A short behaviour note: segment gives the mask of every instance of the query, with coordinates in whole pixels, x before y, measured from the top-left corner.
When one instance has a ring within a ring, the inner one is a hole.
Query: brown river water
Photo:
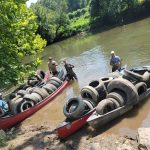
[[[45,48],[45,50],[42,54],[43,58],[43,62],[40,68],[47,71],[47,60],[49,56],[52,56],[56,61],[62,65],[62,61],[65,57],[69,63],[75,65],[74,71],[76,72],[79,81],[71,83],[67,88],[50,103],[35,114],[31,117],[25,120],[22,124],[22,126],[30,125],[34,125],[42,123],[50,123],[56,126],[62,121],[63,121],[65,117],[63,114],[63,106],[66,100],[74,96],[78,96],[82,87],[88,84],[91,80],[100,78],[106,75],[110,72],[111,69],[109,65],[110,53],[111,50],[115,50],[117,54],[123,59],[123,64],[127,64],[129,68],[137,66],[150,65],[150,18],[119,27],[100,33],[83,36],[76,36],[60,42],[51,45]],[[119,134],[131,134],[135,132],[140,127],[150,127],[150,98],[143,103],[136,106],[136,107],[126,114],[110,123],[110,127],[105,127],[106,129],[105,133],[112,134],[110,133]]]

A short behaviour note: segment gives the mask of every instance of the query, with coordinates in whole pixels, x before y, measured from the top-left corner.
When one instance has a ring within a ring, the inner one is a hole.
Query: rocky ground
[[[96,133],[98,132],[94,130],[89,127],[86,127],[67,139],[62,141],[59,140],[55,131],[54,132],[54,127],[49,124],[44,124],[42,125],[30,126],[24,127],[20,127],[11,129],[9,132],[5,133],[1,131],[1,135],[3,134],[2,133],[9,137],[9,139],[6,144],[6,145],[0,148],[2,150],[89,150],[87,149],[94,150],[135,150],[139,149],[138,143],[137,140],[137,136],[122,136],[111,134],[113,135],[102,134]],[[145,148],[141,146],[141,149],[145,150]]]

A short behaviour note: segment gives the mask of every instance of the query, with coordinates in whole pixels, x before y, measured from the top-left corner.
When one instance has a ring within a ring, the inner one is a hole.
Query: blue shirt
[[[1,99],[0,100],[0,108],[2,108],[4,112],[7,112],[8,110],[8,106],[7,102]]]
[[[112,56],[110,61],[110,65],[120,64],[120,57],[118,56]]]

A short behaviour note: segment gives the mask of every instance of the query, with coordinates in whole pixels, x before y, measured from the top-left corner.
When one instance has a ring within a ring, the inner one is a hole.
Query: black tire
[[[58,83],[58,82],[54,80],[51,80],[48,82],[58,88],[59,86],[60,88],[60,83]]]
[[[94,88],[90,86],[84,86],[86,87],[82,88],[81,93],[80,91],[82,98],[86,98],[94,100],[92,101],[95,102],[95,104],[97,104],[99,99],[99,95],[95,88]]]
[[[27,94],[29,93],[25,90],[19,90],[17,93],[17,95],[19,95],[23,97],[26,93]]]
[[[90,86],[91,86],[96,89],[97,93],[98,91],[99,97],[98,102],[101,101],[101,100],[106,98],[107,93],[106,88],[102,80],[94,80],[90,82],[89,85]]]
[[[32,101],[25,101],[21,103],[20,108],[20,112],[23,112],[28,109],[34,106],[34,102]]]
[[[42,96],[41,98],[40,95],[36,93],[31,93],[33,94],[27,94],[22,98],[25,100],[29,100],[30,102],[30,100],[34,102],[34,104],[36,104],[42,100]]]
[[[71,119],[76,119],[82,116],[84,112],[85,108],[85,105],[82,99],[78,97],[74,97],[76,98],[72,98],[67,101],[69,102],[66,102],[63,108],[63,112],[64,114],[67,118],[73,120]],[[72,105],[74,105],[75,106],[76,104],[76,107],[73,112],[69,112],[69,110]]]
[[[85,110],[89,111],[93,109],[94,107],[88,100],[84,99],[83,102],[84,102],[86,106],[85,105]]]
[[[39,94],[42,98],[43,99],[47,97],[48,96],[49,96],[48,92],[43,88],[37,88],[37,87],[33,89],[33,93],[35,93]]]
[[[54,81],[58,82],[61,86],[62,82],[58,77],[52,77],[51,80]]]
[[[115,90],[119,90],[125,93],[126,97],[126,104],[133,105],[137,103],[139,99],[139,97],[136,89],[134,85],[129,81],[125,79],[121,78],[117,78],[117,79],[112,80],[109,84],[107,88],[108,92],[109,93],[110,93]]]
[[[17,114],[21,111],[18,110],[20,110],[20,106],[23,100],[23,98],[20,98],[16,99],[13,103],[12,101],[11,110],[12,114]]]
[[[125,105],[125,100],[120,94],[115,92],[112,92],[108,94],[107,97],[108,98],[112,98],[116,100],[119,104],[121,106]]]
[[[115,109],[121,107],[120,103],[115,99],[113,98],[107,98],[113,102]]]
[[[40,81],[36,79],[34,80],[28,80],[28,85],[32,86],[32,87],[36,85],[36,84]]]
[[[99,103],[96,108],[96,112],[100,115],[102,115],[111,111],[114,109],[114,104],[111,100],[107,99],[105,99],[100,102]]]
[[[144,82],[140,82],[136,84],[135,87],[137,90],[139,96],[145,92],[147,91],[147,86]]]
[[[53,85],[51,84],[47,84],[43,86],[44,90],[45,88],[49,94],[51,94],[56,90],[58,89]]]
[[[143,76],[139,74],[132,71],[126,70],[127,69],[124,70],[125,76],[126,76],[132,79],[134,78],[135,79],[139,81],[142,81],[143,80]]]
[[[33,89],[33,87],[28,87],[26,90],[27,92],[31,94]]]
[[[101,77],[100,80],[102,80],[106,88],[107,88],[108,84],[113,80],[113,77]]]

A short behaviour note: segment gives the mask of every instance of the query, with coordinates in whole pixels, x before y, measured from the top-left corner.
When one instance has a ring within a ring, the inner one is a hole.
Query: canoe
[[[46,105],[54,99],[57,95],[61,93],[61,91],[65,89],[69,83],[69,82],[65,80],[61,86],[54,92],[43,100],[34,106],[27,110],[25,110],[25,111],[15,115],[9,116],[3,117],[5,118],[0,118],[0,129],[1,129],[5,130],[10,128],[24,120],[29,117],[36,112]]]
[[[78,119],[73,121],[66,121],[66,120],[61,123],[56,129],[57,134],[60,139],[64,139],[68,137],[77,131],[81,128],[85,126],[87,122],[87,120],[95,111],[95,107],[94,109],[82,116]],[[143,72],[148,71],[150,72],[150,66],[146,66],[144,67],[140,67],[131,69],[131,71],[135,72],[139,74],[143,74]],[[142,97],[142,94],[141,96],[141,99],[144,99],[145,98],[145,94],[144,96],[143,94],[144,97]],[[122,70],[126,69],[126,68],[125,66]],[[124,109],[126,110],[125,107]]]
[[[71,122],[69,121],[65,121],[60,124],[56,129],[58,136],[60,139],[64,139],[71,135],[84,126],[87,122],[87,120],[90,116],[95,110],[94,108],[93,110],[92,110],[79,118],[79,119],[76,120]]]
[[[93,113],[87,120],[88,124],[94,128],[100,128],[98,127],[102,126],[120,116],[121,116],[130,110],[135,106],[131,105],[126,105],[121,107],[120,107],[107,113],[103,115],[100,115],[96,113],[96,109]],[[138,103],[142,102],[146,97],[150,96],[150,88],[148,89],[147,90],[147,91],[142,94],[139,98],[139,102]]]

